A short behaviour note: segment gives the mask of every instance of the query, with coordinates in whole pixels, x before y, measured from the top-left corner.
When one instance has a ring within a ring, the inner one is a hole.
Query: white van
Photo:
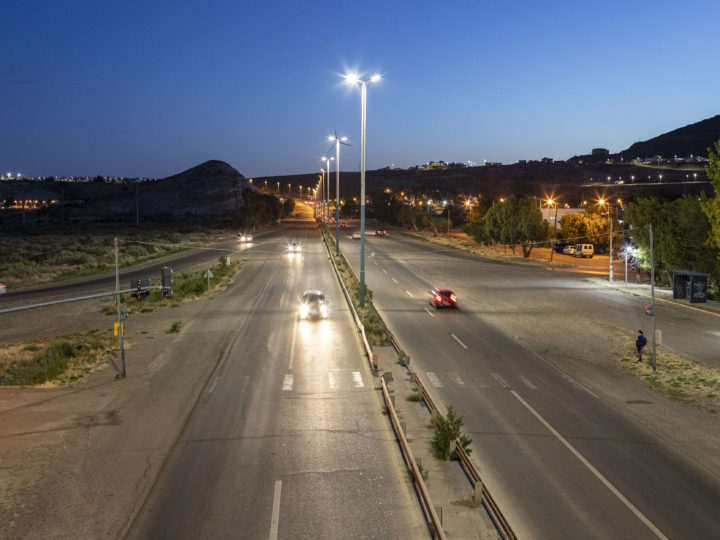
[[[574,257],[587,257],[592,258],[594,254],[594,246],[591,244],[576,244],[575,249]]]

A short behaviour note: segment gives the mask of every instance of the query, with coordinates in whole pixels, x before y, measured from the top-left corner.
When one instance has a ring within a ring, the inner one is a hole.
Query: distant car
[[[563,249],[563,254],[570,255],[574,255],[575,253],[575,246],[573,245],[566,245]]]
[[[594,252],[594,245],[590,244],[576,244],[575,249],[574,256],[582,258],[586,257],[593,258]]]
[[[288,251],[292,253],[297,253],[301,251],[301,245],[296,241],[292,241],[288,247]]]
[[[322,290],[306,290],[303,295],[300,306],[300,318],[303,319],[314,318],[327,319],[328,315],[328,311],[325,296]]]
[[[347,223],[345,221],[341,221],[339,225],[340,228],[342,229],[346,229],[347,227]]]
[[[387,234],[386,230],[382,228],[378,228],[375,233],[375,236],[381,236],[385,237]]]
[[[447,307],[453,308],[457,307],[457,298],[455,293],[452,289],[446,288],[434,288],[430,293],[429,303],[436,308]]]
[[[0,284],[0,294],[2,294],[6,292],[6,285],[2,284]]]
[[[245,243],[252,242],[253,240],[253,236],[249,234],[239,233],[238,235],[240,243]]]
[[[351,239],[354,240],[358,239],[357,240],[361,239],[361,233],[358,231],[352,232]]]

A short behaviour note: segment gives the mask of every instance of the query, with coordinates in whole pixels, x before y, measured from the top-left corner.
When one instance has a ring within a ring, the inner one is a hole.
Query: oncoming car
[[[429,303],[436,308],[447,307],[453,308],[457,307],[457,298],[454,291],[448,288],[434,288],[430,293]]]
[[[253,240],[253,236],[249,234],[248,234],[240,233],[242,234],[238,234],[239,241],[242,243],[246,243],[254,241]]]
[[[294,241],[290,243],[288,247],[288,251],[291,253],[297,253],[301,251],[301,248],[300,244],[296,241]]]
[[[303,295],[300,306],[300,318],[304,320],[310,318],[323,319],[327,319],[328,315],[327,305],[325,300],[325,296],[322,290],[306,290]]]

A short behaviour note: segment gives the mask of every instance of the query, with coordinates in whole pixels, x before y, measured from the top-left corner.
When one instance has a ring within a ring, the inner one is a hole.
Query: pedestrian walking
[[[636,341],[636,346],[638,353],[638,362],[642,362],[642,354],[644,347],[647,343],[647,340],[643,334],[643,330],[638,330],[638,335]]]

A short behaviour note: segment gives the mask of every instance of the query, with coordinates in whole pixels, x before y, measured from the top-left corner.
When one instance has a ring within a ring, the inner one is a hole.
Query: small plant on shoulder
[[[165,332],[169,334],[172,333],[178,333],[180,330],[182,326],[182,321],[177,320],[172,323],[170,327],[170,328]]]
[[[457,453],[450,450],[451,442],[457,440],[459,441],[466,453],[470,453],[469,445],[472,443],[472,439],[465,435],[461,434],[461,428],[463,424],[463,417],[456,414],[452,405],[449,405],[447,413],[445,417],[438,415],[434,417],[431,422],[431,426],[434,432],[432,443],[433,453],[436,458],[440,460],[458,460]]]
[[[411,393],[413,394],[409,394],[406,399],[409,402],[419,402],[421,399],[418,393]]]
[[[427,480],[428,476],[428,471],[424,467],[421,460],[418,458],[416,461],[416,465],[419,473],[423,480]],[[411,466],[407,466],[407,471],[411,481],[415,481],[415,476],[414,478],[413,470]]]

